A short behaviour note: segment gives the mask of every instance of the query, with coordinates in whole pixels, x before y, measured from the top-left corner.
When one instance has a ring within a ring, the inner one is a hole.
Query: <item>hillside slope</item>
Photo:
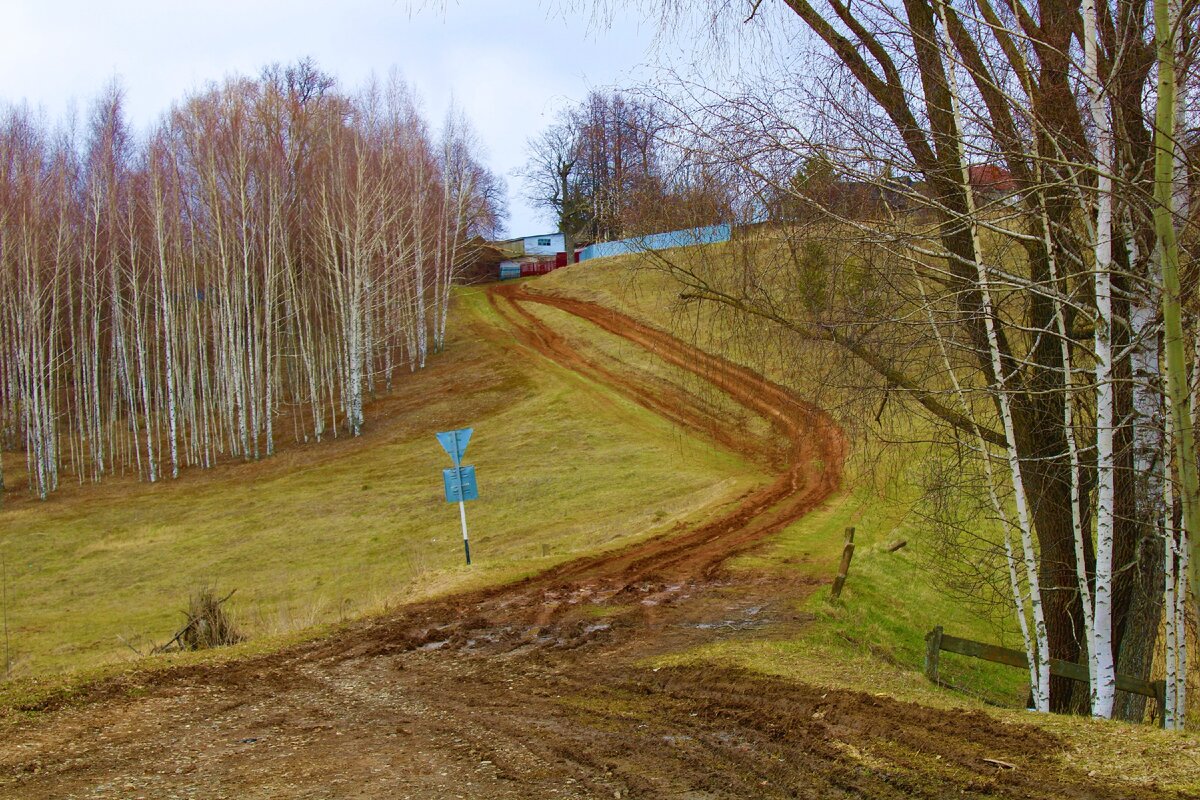
[[[194,588],[213,584],[221,594],[237,590],[229,605],[247,634],[257,638],[339,621],[409,599],[518,577],[598,548],[671,528],[767,479],[763,470],[736,454],[690,434],[599,383],[589,382],[520,346],[479,290],[466,290],[459,298],[453,342],[427,369],[398,379],[394,391],[368,407],[366,434],[304,445],[281,441],[278,456],[255,463],[234,463],[153,485],[125,481],[65,488],[44,503],[10,490],[0,516],[0,553],[5,558],[8,640],[14,678],[133,659],[130,646],[143,651],[170,638]],[[432,434],[464,425],[476,426],[467,461],[477,466],[482,498],[468,508],[477,564],[464,568],[457,510],[442,501],[441,469],[451,464]]]
[[[814,622],[830,544],[819,526],[807,541],[798,538],[806,520],[836,516],[845,443],[827,414],[778,384],[612,308],[544,292],[552,283],[537,281],[493,291],[485,300],[493,329],[535,354],[530,371],[568,374],[612,398],[617,415],[717,443],[714,453],[733,448],[774,475],[654,536],[564,563],[516,583],[453,593],[342,627],[335,635],[260,655],[146,672],[88,685],[75,699],[51,698],[33,705],[0,736],[0,785],[8,797],[543,797],[741,798],[756,797],[1182,797],[1188,769],[1174,769],[1171,786],[1145,784],[1100,773],[1098,760],[1080,761],[1075,741],[1017,719],[943,701],[940,708],[896,700],[881,693],[831,688],[822,676],[770,677],[703,657],[706,648],[735,657],[782,642],[803,643]],[[1195,751],[1195,742],[1113,725],[1098,729],[1119,731],[1150,762]],[[634,471],[633,480],[673,482],[691,457],[682,455],[663,476]],[[579,505],[594,519],[611,509],[575,500],[558,510]],[[630,435],[606,424],[592,429],[601,439]],[[599,476],[620,474],[606,464]],[[697,394],[692,379],[710,387]]]

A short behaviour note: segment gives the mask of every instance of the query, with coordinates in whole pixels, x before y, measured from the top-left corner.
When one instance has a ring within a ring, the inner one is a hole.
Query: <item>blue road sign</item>
[[[460,465],[461,461],[473,432],[473,428],[466,428],[456,430],[436,433],[436,437],[441,445],[450,456],[456,466]]]
[[[441,445],[450,456],[454,464],[453,468],[443,470],[443,477],[446,501],[459,504],[466,564],[471,565],[471,558],[465,508],[465,501],[478,499],[478,490],[473,466],[465,466],[460,464],[473,432],[472,427],[455,430],[435,433]]]
[[[478,491],[474,466],[462,466],[443,470],[443,476],[445,491],[446,501],[451,503],[478,499]]]

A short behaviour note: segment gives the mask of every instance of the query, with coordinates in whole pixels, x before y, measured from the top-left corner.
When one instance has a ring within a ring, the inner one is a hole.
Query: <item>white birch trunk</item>
[[[154,205],[155,225],[155,237],[157,241],[161,323],[165,364],[165,394],[167,410],[168,440],[171,464],[171,478],[178,478],[180,462],[178,446],[178,430],[174,346],[174,317],[167,276],[169,269],[166,254],[166,228],[163,190],[159,182],[162,176],[156,176]]]
[[[1188,659],[1187,632],[1187,609],[1192,605],[1188,602],[1190,545],[1186,529],[1180,528],[1178,532],[1178,552],[1174,606],[1174,626],[1176,630],[1176,654],[1175,721],[1177,730],[1184,730],[1186,726]]]
[[[1096,564],[1092,648],[1095,675],[1093,679],[1092,715],[1104,718],[1111,718],[1116,688],[1112,633],[1112,591],[1115,506],[1115,461],[1114,442],[1115,418],[1114,365],[1112,345],[1113,314],[1112,307],[1111,251],[1113,226],[1111,180],[1113,165],[1112,124],[1106,111],[1098,65],[1095,0],[1083,0],[1085,75],[1090,111],[1097,136],[1097,193],[1094,253],[1096,317],[1095,324],[1096,388],[1097,415],[1096,429],[1097,487],[1096,518]]]
[[[1012,479],[1019,528],[1021,532],[1023,554],[1030,587],[1030,597],[1038,650],[1036,654],[1037,681],[1032,688],[1035,710],[1049,712],[1050,672],[1048,634],[1043,610],[1033,537],[1032,520],[1018,453],[1015,428],[997,331],[995,309],[991,293],[990,282],[984,262],[977,222],[977,215],[961,133],[964,129],[961,111],[952,49],[947,39],[944,5],[939,3],[937,7],[941,23],[942,44],[947,62],[948,82],[951,98],[951,109],[959,136],[956,142],[969,223],[975,256],[975,265],[992,368],[995,378],[995,393],[1004,428],[1008,464]]]
[[[1165,502],[1167,511],[1165,519],[1164,579],[1165,663],[1164,671],[1165,685],[1165,707],[1159,711],[1163,717],[1163,726],[1169,730],[1179,729],[1177,722],[1179,714],[1179,642],[1186,642],[1186,633],[1178,625],[1176,594],[1179,583],[1179,546],[1173,521],[1173,510],[1174,502],[1171,481],[1166,481],[1164,485]]]
[[[1012,525],[1010,518],[997,493],[998,482],[992,466],[992,455],[978,424],[974,424],[973,429],[976,446],[982,460],[990,502],[1000,521],[1003,533],[1003,544],[1017,619],[1027,660],[1031,686],[1037,686],[1040,680],[1037,646],[1031,631],[1027,614],[1024,594],[1019,576],[1018,563],[1013,551],[1010,532]],[[974,422],[975,416],[951,362],[941,330],[935,319],[923,281],[914,265],[913,273],[926,313],[927,320],[936,340],[943,364],[964,416]]]
[[[1048,215],[1043,204],[1040,210],[1044,245],[1047,249],[1047,261],[1054,290],[1053,299],[1055,322],[1060,344],[1065,395],[1063,405],[1063,423],[1071,475],[1070,493],[1073,539],[1075,552],[1077,588],[1080,593],[1084,630],[1083,646],[1089,669],[1089,681],[1090,695],[1094,695],[1097,672],[1094,645],[1094,613],[1091,589],[1086,568],[1085,534],[1083,520],[1082,472],[1076,434],[1072,399],[1074,379],[1072,366],[1071,341],[1068,333],[1063,305],[1058,295],[1067,287],[1060,285],[1057,262],[1050,233]]]

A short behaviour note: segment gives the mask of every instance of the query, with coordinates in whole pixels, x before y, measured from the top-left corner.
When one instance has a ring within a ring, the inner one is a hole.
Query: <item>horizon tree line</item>
[[[555,121],[527,142],[528,160],[522,172],[529,200],[552,214],[566,240],[566,251],[572,252],[577,242],[600,242],[681,228],[729,221],[733,212],[733,198],[721,175],[663,143],[670,122],[656,102],[627,92],[592,90],[581,102],[561,109]]]

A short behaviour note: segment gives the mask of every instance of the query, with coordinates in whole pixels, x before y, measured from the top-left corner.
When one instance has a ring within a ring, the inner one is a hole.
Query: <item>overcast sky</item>
[[[485,144],[492,169],[509,180],[511,234],[520,235],[553,229],[551,220],[522,201],[520,180],[509,174],[523,163],[525,140],[542,128],[560,107],[583,97],[588,90],[635,81],[650,58],[656,27],[629,16],[601,26],[586,19],[568,18],[540,0],[468,0],[437,2],[381,0],[67,0],[0,0],[0,98],[10,102],[27,101],[57,119],[74,102],[81,112],[109,79],[117,75],[125,88],[128,114],[137,129],[144,129],[186,92],[232,73],[255,75],[263,65],[312,56],[347,88],[358,87],[372,72],[383,78],[394,65],[417,90],[431,122],[439,124],[452,97],[464,109]]]

